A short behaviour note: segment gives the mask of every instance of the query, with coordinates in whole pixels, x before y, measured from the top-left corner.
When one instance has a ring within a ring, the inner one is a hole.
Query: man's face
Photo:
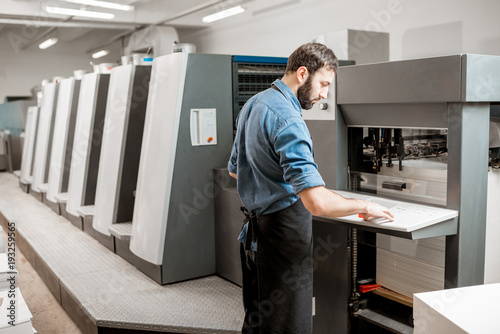
[[[322,69],[317,70],[313,76],[309,75],[309,76],[302,86],[298,89],[297,93],[297,97],[302,109],[307,110],[311,109],[313,105],[321,99],[326,99],[328,94],[328,89],[333,80],[335,72],[333,70],[329,70],[325,68],[320,68]]]

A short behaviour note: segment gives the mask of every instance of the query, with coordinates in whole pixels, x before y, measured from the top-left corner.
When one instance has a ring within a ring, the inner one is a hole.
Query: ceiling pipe
[[[80,22],[70,21],[72,22],[58,21],[48,21],[32,20],[20,19],[0,18],[0,24],[13,25],[18,25],[38,27],[44,27],[67,28],[82,28],[105,29],[114,30],[135,29],[139,26],[142,26],[138,24],[114,23],[100,23],[88,22],[84,21]]]

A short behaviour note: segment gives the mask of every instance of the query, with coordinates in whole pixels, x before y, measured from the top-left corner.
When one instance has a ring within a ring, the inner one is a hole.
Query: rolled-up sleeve
[[[228,163],[228,171],[231,173],[237,174],[237,158],[238,154],[237,149],[237,140],[235,140],[231,151],[231,155],[229,160]]]
[[[298,194],[302,191],[312,187],[320,186],[324,186],[325,184],[313,159],[312,142],[309,132],[305,123],[302,119],[297,117],[289,119],[280,128],[277,132],[274,138],[274,148],[279,157],[281,167],[283,168],[284,181],[290,183],[292,186],[294,193]]]

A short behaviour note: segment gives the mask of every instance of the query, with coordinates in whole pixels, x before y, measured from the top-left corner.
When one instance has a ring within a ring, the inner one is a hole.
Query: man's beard
[[[315,99],[311,99],[312,83],[312,79],[311,81],[312,76],[309,76],[305,83],[300,87],[299,88],[297,92],[297,98],[300,104],[302,109],[306,110],[310,110],[313,106],[313,102],[317,100]]]

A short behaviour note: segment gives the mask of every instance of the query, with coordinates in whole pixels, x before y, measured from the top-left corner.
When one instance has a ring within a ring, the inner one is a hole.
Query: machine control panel
[[[217,145],[217,130],[216,113],[216,109],[211,108],[209,109],[191,109],[190,122],[191,142],[192,146],[211,145]]]
[[[366,221],[357,215],[335,218],[335,220],[358,225],[370,226],[385,229],[406,232],[411,232],[420,229],[452,219],[458,216],[458,211],[417,204],[382,198],[377,196],[366,195],[345,191],[334,191],[338,194],[346,198],[351,198],[374,202],[390,209],[396,219],[392,222],[386,219],[378,218],[370,218]]]

